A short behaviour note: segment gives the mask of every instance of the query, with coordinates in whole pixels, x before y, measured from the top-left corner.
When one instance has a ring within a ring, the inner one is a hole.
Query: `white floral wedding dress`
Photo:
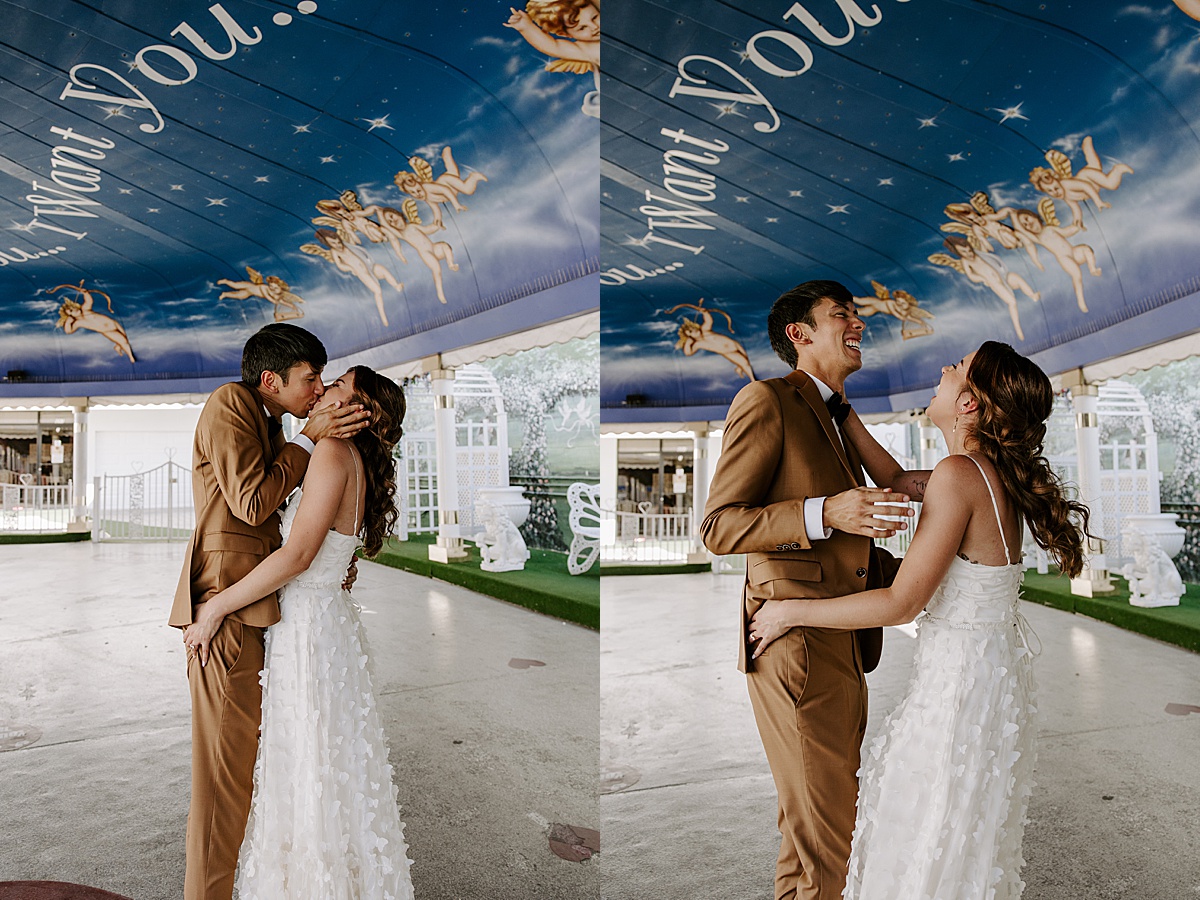
[[[905,699],[887,719],[881,734],[864,754],[845,900],[1013,900],[1021,896],[1022,838],[1035,758],[1032,656],[1027,636],[1032,634],[1018,608],[1023,565],[984,566],[956,557],[920,619],[913,674]],[[998,525],[1000,521],[992,486],[984,474]]]
[[[359,538],[330,530],[310,567],[280,591],[281,621],[267,629],[263,685],[263,713],[250,816],[239,859],[237,897],[246,900],[412,900],[407,853],[385,737],[376,707],[358,608],[341,586]],[[284,514],[281,531],[286,542],[300,497],[297,491]]]

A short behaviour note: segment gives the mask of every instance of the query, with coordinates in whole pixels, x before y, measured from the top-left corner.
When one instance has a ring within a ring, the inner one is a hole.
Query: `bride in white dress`
[[[328,386],[319,405],[361,403],[370,413],[370,426],[347,440],[323,439],[314,448],[303,487],[292,496],[282,520],[283,546],[232,587],[206,603],[206,622],[197,622],[197,637],[215,631],[224,615],[280,588],[281,619],[266,634],[262,720],[250,816],[240,853],[235,896],[247,900],[411,900],[413,894],[407,853],[384,732],[376,705],[359,610],[341,584],[356,550],[363,545],[368,557],[377,554],[396,519],[393,448],[400,437],[406,402],[400,386],[359,365]]]
[[[760,642],[755,655],[794,625],[843,628],[903,624],[920,616],[914,669],[906,696],[863,757],[857,815],[844,898],[848,900],[1015,900],[1023,892],[1021,844],[1035,756],[1031,634],[1017,606],[1023,570],[1020,558],[1022,520],[1067,575],[1077,575],[1082,567],[1087,508],[1065,498],[1041,451],[1053,397],[1050,382],[1038,367],[1005,344],[987,342],[956,365],[946,367],[927,414],[942,431],[950,453],[930,474],[918,527],[892,587],[840,598],[787,600],[765,604],[752,621],[750,637]],[[854,416],[847,432],[866,460],[882,452]]]

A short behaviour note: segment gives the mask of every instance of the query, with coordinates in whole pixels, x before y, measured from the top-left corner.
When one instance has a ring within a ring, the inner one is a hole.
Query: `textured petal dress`
[[[254,774],[254,793],[246,835],[240,852],[236,896],[241,900],[405,900],[413,897],[407,853],[384,732],[376,706],[359,609],[341,586],[359,538],[330,530],[310,567],[280,592],[281,621],[267,629],[261,734]],[[285,512],[281,531],[286,542],[300,497],[298,492]]]
[[[1022,839],[1035,759],[1034,688],[1028,627],[1018,608],[1023,565],[983,566],[956,557],[919,621],[914,671],[905,699],[887,719],[879,737],[863,752],[857,817],[844,900],[1014,900],[1022,895]]]

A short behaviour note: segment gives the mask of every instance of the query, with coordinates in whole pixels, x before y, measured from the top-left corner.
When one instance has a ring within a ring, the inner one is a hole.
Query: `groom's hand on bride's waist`
[[[326,437],[348,438],[369,425],[370,412],[359,404],[350,404],[343,407],[340,402],[312,411],[301,433],[315,443]]]
[[[882,517],[908,517],[913,515],[913,510],[908,506],[909,496],[905,494],[897,494],[886,488],[859,487],[826,498],[823,507],[823,525],[847,533],[862,535],[878,539],[885,539],[907,528],[907,523]]]

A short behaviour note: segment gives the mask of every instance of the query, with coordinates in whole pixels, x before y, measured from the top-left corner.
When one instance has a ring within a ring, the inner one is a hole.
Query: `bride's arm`
[[[847,630],[882,625],[895,625],[912,621],[923,609],[942,580],[963,539],[973,508],[972,496],[961,488],[964,483],[970,484],[968,467],[975,465],[963,456],[951,456],[939,463],[930,476],[921,520],[892,586],[837,598],[797,599],[765,602],[751,621],[750,639],[761,641],[755,652],[755,658],[772,642],[795,625]]]
[[[909,495],[913,500],[923,501],[931,470],[918,470],[906,471],[870,434],[855,411],[851,411],[841,427],[856,449],[871,480],[880,488],[890,488],[895,492]]]
[[[307,471],[300,503],[287,541],[238,582],[214,596],[201,606],[195,621],[184,633],[185,644],[196,646],[203,666],[207,661],[209,643],[226,615],[242,608],[270,594],[307,569],[312,562],[336,516],[348,483],[344,456],[351,451],[342,441],[322,440],[316,445]]]

